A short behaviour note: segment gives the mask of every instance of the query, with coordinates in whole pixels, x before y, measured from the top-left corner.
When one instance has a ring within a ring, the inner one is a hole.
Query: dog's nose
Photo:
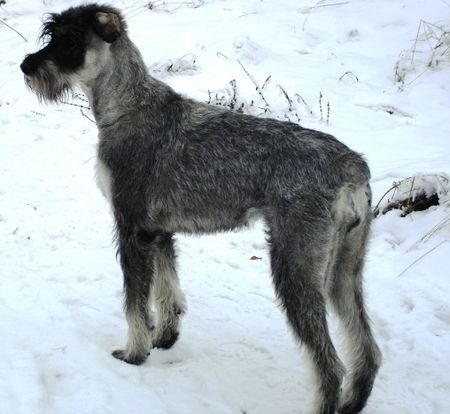
[[[30,64],[29,59],[26,58],[22,63],[21,62],[20,68],[25,75],[31,75],[33,71],[32,65]]]

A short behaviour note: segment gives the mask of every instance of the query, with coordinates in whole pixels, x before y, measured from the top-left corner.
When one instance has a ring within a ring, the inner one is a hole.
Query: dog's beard
[[[37,96],[40,101],[47,104],[50,103],[55,103],[67,101],[72,88],[68,78],[62,74],[52,65],[52,64],[48,64],[43,67],[40,67],[33,76],[29,76],[25,75],[25,83]]]

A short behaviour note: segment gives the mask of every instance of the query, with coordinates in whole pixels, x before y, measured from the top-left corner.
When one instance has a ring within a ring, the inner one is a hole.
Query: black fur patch
[[[96,13],[100,12],[107,13],[114,13],[120,16],[119,12],[110,6],[94,4],[81,7],[73,7],[59,14],[55,13],[51,13],[43,25],[40,37],[41,40],[47,43],[46,47],[36,54],[27,56],[27,59],[35,65],[39,64],[39,58],[50,58],[59,67],[61,71],[71,72],[77,70],[83,65],[89,37],[92,33],[97,24],[96,19]],[[126,26],[124,22],[120,19],[121,28],[125,30]]]

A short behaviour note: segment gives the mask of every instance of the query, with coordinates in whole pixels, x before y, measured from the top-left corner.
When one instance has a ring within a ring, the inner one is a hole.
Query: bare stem
[[[8,24],[2,19],[0,17],[0,22],[16,33],[26,42],[28,42],[28,40],[19,32]]]
[[[266,106],[267,110],[269,110],[270,105],[269,105],[262,92],[261,88],[258,84],[254,78],[248,71],[244,66],[239,59],[237,61],[240,65],[246,74],[253,83],[255,86],[258,93],[262,99]]]

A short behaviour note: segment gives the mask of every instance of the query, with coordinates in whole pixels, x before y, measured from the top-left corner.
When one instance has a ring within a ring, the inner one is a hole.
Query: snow
[[[112,242],[112,218],[94,179],[96,128],[74,105],[42,106],[24,85],[18,66],[26,53],[34,52],[42,15],[79,3],[66,0],[17,0],[0,7],[0,17],[28,39],[28,43],[6,26],[0,25],[2,51],[0,69],[0,338],[0,413],[7,414],[237,413],[260,414],[308,412],[312,391],[310,366],[291,336],[273,295],[262,223],[242,232],[198,237],[178,236],[179,272],[189,307],[179,342],[169,351],[154,350],[146,363],[138,368],[113,359],[110,352],[126,342],[126,324],[121,307],[121,274]],[[130,36],[137,43],[153,73],[183,93],[207,102],[209,93],[230,99],[230,81],[236,80],[239,104],[261,115],[301,120],[302,125],[331,133],[356,150],[365,154],[371,168],[375,204],[394,182],[419,174],[450,174],[450,85],[449,50],[439,46],[439,65],[427,45],[428,23],[448,29],[450,7],[445,1],[397,0],[324,1],[288,0],[216,0],[173,2],[153,1],[153,11],[145,8],[146,1],[113,1],[129,18]],[[450,411],[450,282],[448,269],[450,250],[450,207],[447,196],[441,205],[402,218],[396,209],[375,219],[365,274],[368,309],[385,359],[365,412],[391,414],[444,414]],[[254,83],[262,87],[270,75],[270,80],[262,90],[271,112],[267,111]],[[406,81],[395,79],[399,61]],[[292,111],[279,84],[293,101]],[[411,63],[413,45],[417,47]]]

